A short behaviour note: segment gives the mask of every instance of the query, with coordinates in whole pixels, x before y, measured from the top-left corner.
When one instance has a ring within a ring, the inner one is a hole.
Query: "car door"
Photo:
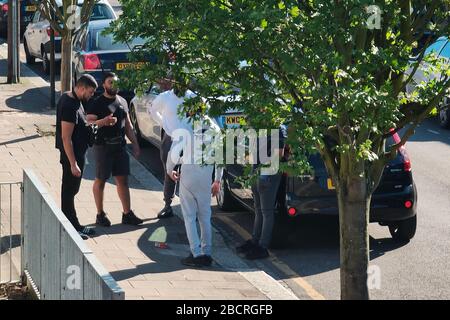
[[[156,122],[150,114],[147,109],[152,107],[152,103],[154,100],[161,92],[160,88],[156,85],[152,85],[149,89],[141,99],[139,99],[140,103],[137,113],[140,120],[142,119],[142,121],[139,121],[141,132],[155,145],[159,146],[161,142],[161,129],[160,125]]]
[[[35,56],[38,55],[37,48],[37,42],[38,42],[36,38],[37,36],[36,32],[36,28],[39,22],[41,13],[39,12],[41,11],[36,11],[31,22],[28,25],[25,32],[26,42],[27,40],[28,49],[31,54]]]

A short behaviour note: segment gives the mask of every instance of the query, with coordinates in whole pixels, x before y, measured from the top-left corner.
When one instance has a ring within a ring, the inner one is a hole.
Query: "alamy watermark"
[[[369,30],[373,30],[375,29],[379,30],[381,29],[382,11],[380,7],[376,5],[371,5],[366,7],[366,13],[370,15],[366,22],[366,25]]]
[[[238,164],[242,165],[255,164],[261,164],[261,175],[272,175],[277,173],[279,169],[280,157],[283,148],[280,144],[280,129],[244,129],[240,128],[234,129],[228,128],[223,131],[208,127],[206,130],[202,121],[195,121],[193,125],[193,130],[183,128],[175,130],[172,135],[174,143],[173,152],[170,153],[171,159],[173,163],[177,163],[182,149],[183,151],[183,164],[216,165],[226,165]]]
[[[81,284],[82,278],[81,269],[79,266],[75,265],[71,265],[67,267],[66,272],[68,276],[66,280],[66,288],[69,290],[80,290],[81,288]]]
[[[380,290],[381,288],[381,270],[379,266],[375,265],[370,265],[367,272],[368,274],[367,282],[367,286],[369,290]]]

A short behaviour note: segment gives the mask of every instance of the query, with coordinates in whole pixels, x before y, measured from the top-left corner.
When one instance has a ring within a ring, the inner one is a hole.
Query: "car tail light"
[[[405,147],[403,146],[402,145],[399,149],[399,151],[403,157],[403,170],[406,172],[410,172],[411,170],[411,162],[408,154]],[[395,143],[397,144],[401,142],[401,139],[397,132],[392,135]],[[389,131],[393,132],[394,130],[392,129]]]
[[[51,34],[51,29],[49,26],[46,31],[47,31],[47,34],[50,38]],[[55,37],[59,37],[59,33],[56,31],[54,31],[54,35]]]
[[[83,58],[83,66],[85,71],[89,71],[101,69],[101,63],[99,58],[97,54],[86,54],[82,56]]]
[[[295,216],[297,213],[297,212],[296,208],[292,207],[291,206],[288,210],[288,214],[291,216]]]
[[[8,12],[8,4],[3,4],[1,7],[1,8],[4,13]]]
[[[408,200],[404,203],[405,208],[410,209],[413,205],[412,201]]]

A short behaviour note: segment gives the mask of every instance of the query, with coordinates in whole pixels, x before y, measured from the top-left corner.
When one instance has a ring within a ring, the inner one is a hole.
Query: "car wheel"
[[[232,195],[227,182],[226,176],[226,172],[224,171],[221,183],[219,192],[216,197],[217,203],[219,207],[222,211],[231,211],[235,210],[242,209],[242,208],[237,201]]]
[[[35,62],[35,57],[30,54],[27,43],[25,39],[25,37],[23,41],[24,47],[24,48],[26,59],[26,63],[29,64],[34,64]]]
[[[130,119],[133,126],[133,130],[135,134],[138,141],[138,144],[142,147],[146,146],[148,145],[147,141],[143,138],[141,133],[139,127],[136,114],[135,107],[132,103],[130,106]]]
[[[417,222],[417,215],[413,216],[413,217],[393,223],[389,224],[389,230],[394,240],[400,242],[409,242],[409,240],[413,238],[416,232]]]
[[[42,62],[43,70],[46,75],[49,75],[50,73],[50,65],[47,54],[46,54],[44,50],[42,50]]]
[[[446,108],[441,109],[439,113],[439,122],[441,126],[442,127],[448,129],[450,128],[450,108],[448,107],[444,107]]]

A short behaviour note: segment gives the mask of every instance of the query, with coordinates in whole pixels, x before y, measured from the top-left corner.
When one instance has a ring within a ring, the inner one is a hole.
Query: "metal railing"
[[[15,183],[0,183],[0,284],[7,284],[20,281],[18,270],[14,267],[20,262],[20,220],[22,204],[22,182],[17,182]]]
[[[35,175],[31,170],[25,169],[23,175],[23,201],[22,228],[23,232],[22,269],[22,275],[26,276],[27,280],[40,299],[49,299],[53,300],[70,299],[120,300],[125,298],[125,293],[96,258],[93,253],[86,245]]]

